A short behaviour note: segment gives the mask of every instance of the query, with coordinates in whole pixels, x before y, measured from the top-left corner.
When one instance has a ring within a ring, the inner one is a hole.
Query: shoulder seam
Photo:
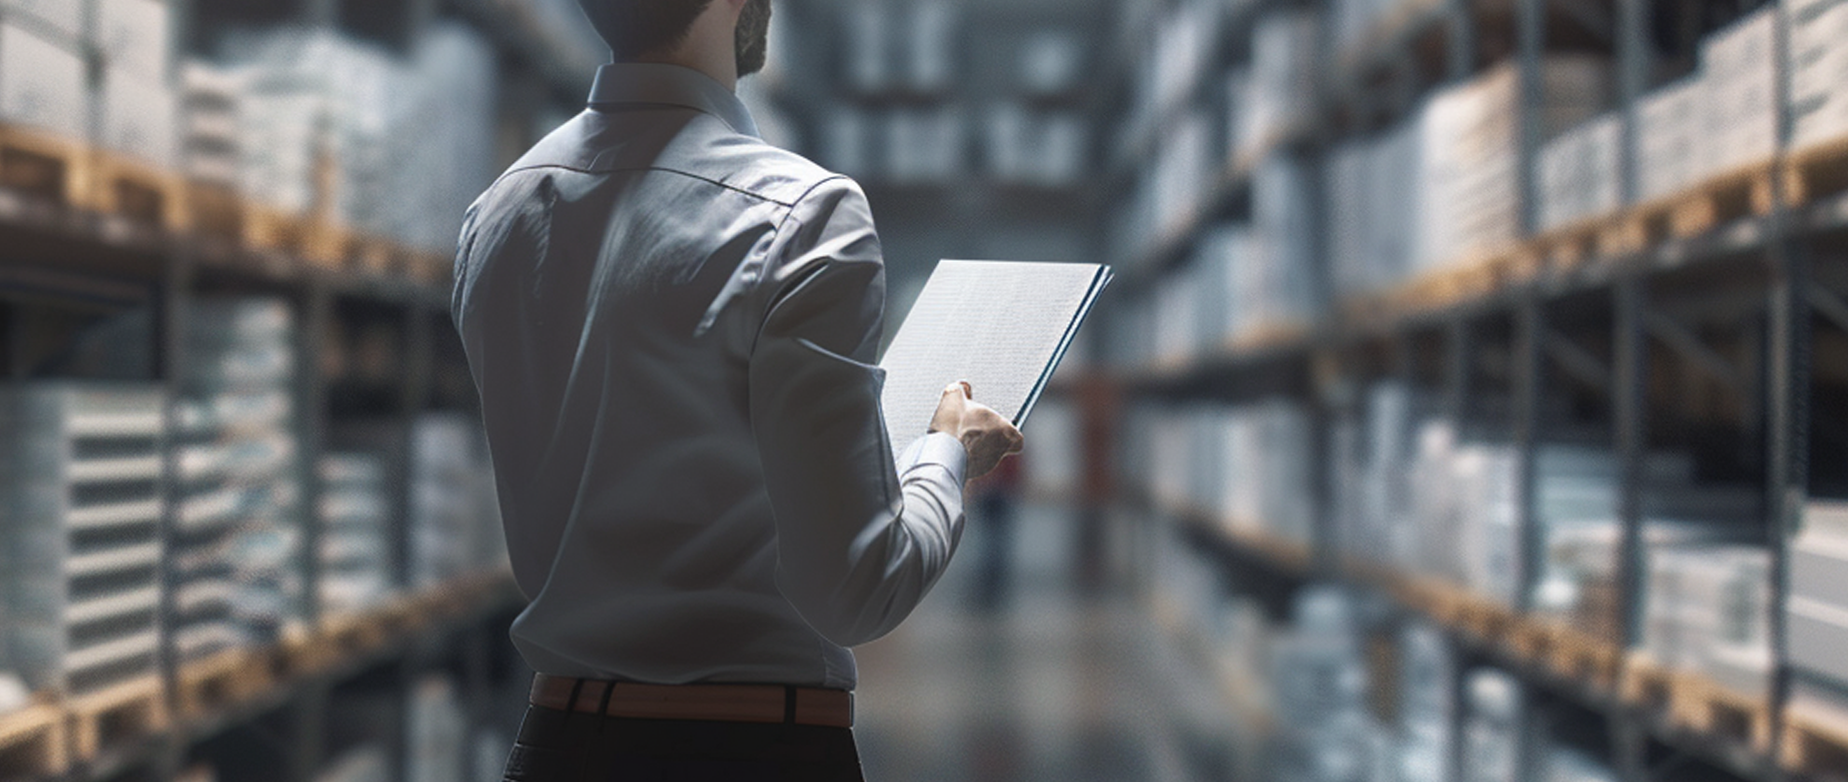
[[[786,201],[738,187],[724,182],[683,170],[657,166],[603,169],[591,169],[550,163],[530,165],[507,170],[495,183],[512,175],[529,171],[552,169],[592,175],[654,171],[679,175],[771,203],[790,208],[826,181],[845,177],[838,174],[827,176],[810,185],[802,194],[792,201]]]

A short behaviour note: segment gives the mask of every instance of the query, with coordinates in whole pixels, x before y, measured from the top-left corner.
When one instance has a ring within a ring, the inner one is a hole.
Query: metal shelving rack
[[[0,370],[9,381],[40,378],[39,360],[71,339],[85,318],[132,310],[149,312],[148,368],[130,371],[135,381],[166,388],[168,430],[176,421],[174,385],[189,361],[183,336],[198,296],[224,293],[272,296],[287,302],[296,315],[296,408],[290,424],[299,444],[300,482],[310,509],[319,493],[317,458],[331,449],[330,432],[381,421],[390,429],[393,573],[408,574],[409,434],[411,419],[427,409],[474,411],[473,387],[448,320],[448,279],[427,252],[389,270],[353,268],[285,248],[258,247],[217,234],[139,221],[132,216],[0,187],[0,355]],[[468,754],[478,726],[500,725],[523,699],[520,664],[500,638],[521,601],[505,571],[479,573],[421,590],[403,583],[403,594],[357,616],[328,617],[318,604],[317,524],[306,523],[299,561],[306,625],[273,646],[253,648],[235,665],[206,670],[175,658],[170,640],[163,640],[155,693],[133,719],[82,721],[59,700],[0,717],[0,779],[173,781],[196,761],[222,760],[262,769],[256,778],[309,782],[330,759],[330,709],[349,693],[405,693],[420,674],[449,670],[459,683],[470,732],[461,749]],[[523,100],[502,102],[503,122],[527,129],[536,106],[578,107],[604,54],[543,24],[526,4],[496,0],[413,0],[360,6],[348,0],[269,0],[260,4],[236,3],[238,13],[276,22],[342,27],[344,15],[356,12],[412,31],[442,14],[461,18],[487,33],[500,50],[500,76]],[[388,324],[401,366],[385,381],[333,382],[317,363],[335,326],[358,317]],[[176,40],[186,41],[225,4],[207,0],[173,0]],[[167,511],[158,528],[163,538],[176,529],[175,486],[163,480]],[[401,726],[388,742],[394,767],[402,770],[406,747]],[[74,746],[80,722],[95,734],[95,747]],[[164,473],[175,476],[174,450],[167,448]],[[161,611],[173,615],[171,589]],[[535,139],[509,137],[506,143],[524,145]]]
[[[1233,535],[1205,510],[1161,506],[1135,486],[1117,498],[1125,508],[1169,515],[1230,578],[1288,591],[1312,582],[1343,584],[1358,593],[1389,593],[1396,614],[1436,619],[1469,658],[1496,663],[1558,701],[1602,716],[1613,766],[1626,782],[1686,778],[1685,756],[1724,778],[1770,780],[1806,778],[1779,761],[1790,687],[1782,609],[1788,590],[1788,549],[1808,500],[1814,328],[1848,328],[1848,304],[1813,278],[1817,247],[1848,234],[1848,195],[1791,202],[1782,178],[1791,120],[1782,116],[1772,209],[1735,216],[1698,235],[1661,237],[1633,252],[1598,254],[1573,265],[1549,262],[1541,237],[1509,250],[1530,263],[1435,295],[1327,302],[1326,314],[1309,328],[1215,351],[1181,368],[1118,367],[1109,374],[1132,398],[1233,402],[1284,391],[1325,417],[1339,409],[1335,385],[1398,377],[1432,390],[1461,421],[1490,377],[1513,393],[1512,438],[1531,478],[1534,449],[1542,437],[1541,396],[1575,385],[1591,388],[1607,410],[1610,444],[1619,464],[1620,654],[1641,640],[1642,462],[1651,438],[1649,378],[1664,357],[1729,389],[1739,405],[1736,440],[1757,444],[1767,511],[1764,539],[1773,555],[1772,639],[1778,664],[1769,703],[1771,734],[1765,747],[1672,724],[1660,710],[1621,695],[1615,681],[1600,684],[1565,675],[1507,641],[1530,622],[1519,604],[1488,625],[1462,615],[1413,584],[1419,578],[1343,559],[1328,519],[1333,476],[1320,458],[1321,522],[1310,553],[1267,539]],[[1652,0],[1408,0],[1384,17],[1355,47],[1332,58],[1313,126],[1278,143],[1314,157],[1346,134],[1375,125],[1377,118],[1401,116],[1432,88],[1469,77],[1486,64],[1485,41],[1499,41],[1520,68],[1524,104],[1533,106],[1550,24],[1596,28],[1615,64],[1617,108],[1624,116],[1622,203],[1637,202],[1636,107],[1660,65],[1649,38]],[[1249,209],[1250,168],[1235,159],[1213,177],[1205,208],[1175,234],[1149,237],[1138,252],[1117,261],[1126,270],[1112,299],[1142,297],[1184,260],[1204,227]],[[1711,346],[1690,319],[1762,335],[1763,362],[1743,366]],[[1528,110],[1518,163],[1525,208],[1521,235],[1534,236],[1535,184],[1526,176],[1541,140]],[[1297,4],[1256,0],[1227,15],[1222,40],[1237,41],[1261,13]],[[1521,519],[1528,582],[1534,578],[1538,548],[1532,481],[1527,479]],[[1224,44],[1206,76],[1223,71],[1237,46]]]

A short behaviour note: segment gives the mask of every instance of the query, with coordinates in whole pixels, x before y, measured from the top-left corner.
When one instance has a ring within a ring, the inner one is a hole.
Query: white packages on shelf
[[[1250,228],[1240,224],[1220,224],[1206,230],[1196,239],[1193,271],[1198,300],[1195,306],[1199,348],[1208,355],[1226,350],[1256,322],[1249,303],[1264,294],[1253,286],[1255,278],[1251,268],[1260,262]]]
[[[898,184],[941,184],[953,181],[960,177],[967,162],[968,125],[960,109],[952,106],[920,109],[895,109],[886,113],[883,179]]]
[[[1449,782],[1452,754],[1456,739],[1453,728],[1455,705],[1455,655],[1443,633],[1434,626],[1421,622],[1411,622],[1400,633],[1400,661],[1398,685],[1401,697],[1398,713],[1399,749],[1395,771],[1384,779]]]
[[[239,189],[242,138],[241,103],[245,89],[242,75],[234,69],[222,68],[206,61],[190,60],[180,65],[177,80],[179,110],[178,139],[179,169],[190,179],[234,190]]]
[[[172,44],[173,10],[166,0],[92,0],[91,37],[107,68],[127,72],[145,83],[166,81],[172,60]]]
[[[843,28],[844,50],[848,83],[857,90],[864,92],[876,92],[887,88],[893,79],[894,67],[890,36],[895,26],[889,22],[889,5],[881,2],[854,3],[846,10]]]
[[[1246,326],[1240,330],[1306,327],[1322,315],[1324,299],[1320,286],[1319,259],[1314,243],[1315,230],[1312,170],[1308,165],[1286,156],[1268,155],[1257,167],[1252,176],[1253,262],[1248,267],[1256,277],[1245,290],[1248,296],[1234,303]]]
[[[334,453],[323,456],[317,468],[322,487],[317,511],[320,534],[318,597],[320,611],[325,615],[352,614],[377,605],[392,593],[391,553],[388,535],[390,497],[384,459],[373,453]]]
[[[466,205],[493,177],[494,58],[487,43],[475,32],[455,23],[440,23],[419,34],[405,59],[333,32],[295,30],[246,34],[233,40],[230,59],[247,71],[240,108],[243,187],[248,196],[282,210],[299,214],[322,208],[321,217],[401,240],[413,246],[443,250],[452,246]]]
[[[1790,593],[1785,607],[1790,663],[1798,671],[1848,687],[1848,661],[1844,661],[1841,651],[1848,640],[1848,548],[1848,502],[1813,499],[1806,508],[1802,530],[1790,546]]]
[[[1621,175],[1623,147],[1622,115],[1607,113],[1562,134],[1540,150],[1535,162],[1535,177],[1539,198],[1538,227],[1542,232],[1614,212],[1623,206]]]
[[[1461,782],[1504,782],[1521,778],[1521,750],[1525,728],[1525,699],[1520,682],[1510,674],[1496,669],[1478,669],[1469,673],[1464,684],[1465,721],[1463,727],[1462,764],[1460,778]]]
[[[1794,3],[1787,8],[1789,30],[1789,109],[1792,120],[1792,147],[1799,149],[1837,140],[1848,135],[1848,90],[1841,87],[1848,76],[1848,3],[1824,0],[1806,4],[1801,9]]]
[[[413,423],[411,436],[410,585],[425,588],[506,565],[506,551],[485,437],[478,420],[461,413],[431,412],[420,414]]]
[[[1419,125],[1410,121],[1373,138],[1347,142],[1336,147],[1324,169],[1327,213],[1331,221],[1328,231],[1331,293],[1345,297],[1381,290],[1399,282],[1411,273],[1423,197],[1417,188],[1407,188],[1406,183],[1415,181],[1421,172]]]
[[[948,90],[955,76],[957,30],[960,23],[959,6],[950,0],[916,0],[907,7],[908,14],[902,27],[906,34],[903,44],[906,83],[913,90],[928,93]]]
[[[158,528],[165,509],[160,494],[164,396],[152,385],[33,382],[0,387],[0,430],[5,432],[0,464],[0,613],[6,617],[5,633],[0,633],[0,669],[16,672],[34,690],[78,695],[132,678],[156,675],[162,586],[158,567],[165,548]]]
[[[1421,116],[1421,173],[1418,188],[1423,194],[1420,237],[1414,257],[1419,270],[1446,268],[1505,248],[1521,238],[1523,206],[1518,172],[1522,110],[1519,98],[1519,72],[1513,63],[1502,63],[1470,82],[1438,92],[1425,106]],[[1556,55],[1542,60],[1536,121],[1544,140],[1603,111],[1610,104],[1609,64],[1601,58],[1579,55]]]
[[[1034,492],[1057,497],[1079,497],[1085,478],[1082,457],[1084,453],[1080,412],[1069,399],[1048,397],[1039,401],[1033,409],[1033,415],[1021,432],[1033,440],[1033,454],[1014,457],[1024,459],[1023,470],[1027,487]]]
[[[76,41],[84,34],[85,16],[90,7],[86,3],[69,0],[0,0],[0,15],[19,14],[30,19],[32,23],[42,27],[62,39]]]
[[[1745,166],[1768,163],[1778,148],[1777,37],[1778,6],[1772,2],[1703,40],[1700,56],[1708,97],[1701,103],[1704,115],[1702,175],[1723,174]]]
[[[1678,82],[1658,88],[1639,102],[1636,109],[1637,124],[1635,132],[1638,199],[1647,201],[1674,195],[1693,185],[1700,173],[1698,169],[1702,128],[1700,120],[1701,104],[1706,95],[1705,83],[1701,74],[1696,73]]]
[[[303,621],[302,508],[297,435],[294,427],[297,356],[293,315],[285,301],[266,298],[227,297],[196,300],[184,336],[189,358],[187,372],[180,380],[176,442],[178,522],[174,535],[175,647],[181,658],[195,658],[227,647],[269,642]]]
[[[8,12],[0,12],[0,121],[75,141],[87,138],[89,131],[89,94],[85,58],[81,42],[58,34],[55,30]]]
[[[1650,546],[1647,552],[1642,647],[1657,663],[1671,668],[1695,670],[1735,692],[1762,700],[1768,696],[1773,663],[1770,641],[1771,600],[1770,551],[1761,545],[1695,543]]]
[[[1355,606],[1348,596],[1331,587],[1314,587],[1299,592],[1294,605],[1294,627],[1274,637],[1270,651],[1277,729],[1273,750],[1279,778],[1337,782],[1360,779],[1373,764],[1380,727],[1367,709],[1368,672],[1362,657]]]
[[[1242,108],[1237,152],[1241,157],[1257,155],[1299,129],[1315,108],[1307,99],[1317,91],[1316,77],[1323,67],[1320,16],[1311,10],[1294,9],[1267,14],[1256,23],[1252,35],[1252,78],[1248,105]]]
[[[1542,760],[1543,774],[1539,782],[1618,782],[1619,777],[1610,765],[1582,751],[1570,748],[1554,746],[1548,748]]]
[[[103,70],[101,88],[96,97],[96,126],[93,139],[99,147],[118,152],[162,169],[178,167],[178,95],[167,78],[151,79],[132,69],[111,67]]]
[[[1065,112],[1035,112],[1018,103],[996,104],[987,111],[984,124],[984,150],[990,176],[997,182],[1049,186],[1069,185],[1076,182],[1082,169],[1088,130],[1081,117]]]
[[[1306,411],[1297,403],[1281,398],[1255,404],[1224,408],[1202,408],[1207,412],[1181,428],[1194,438],[1191,462],[1196,465],[1190,493],[1199,506],[1213,512],[1232,531],[1264,534],[1306,545],[1312,537],[1310,423]]]

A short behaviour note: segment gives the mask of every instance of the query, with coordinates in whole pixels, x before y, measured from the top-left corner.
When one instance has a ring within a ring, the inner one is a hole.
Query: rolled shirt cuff
[[[958,439],[948,433],[934,432],[917,439],[902,453],[896,462],[898,474],[903,478],[915,470],[933,467],[940,468],[946,472],[953,485],[960,486],[966,481],[967,451]]]

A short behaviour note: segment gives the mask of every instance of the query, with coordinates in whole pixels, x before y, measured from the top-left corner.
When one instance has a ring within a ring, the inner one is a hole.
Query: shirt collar
[[[600,66],[589,97],[589,104],[664,104],[687,107],[716,116],[737,132],[757,138],[759,133],[750,112],[734,93],[710,77],[694,69],[675,65],[651,63],[616,63]]]

